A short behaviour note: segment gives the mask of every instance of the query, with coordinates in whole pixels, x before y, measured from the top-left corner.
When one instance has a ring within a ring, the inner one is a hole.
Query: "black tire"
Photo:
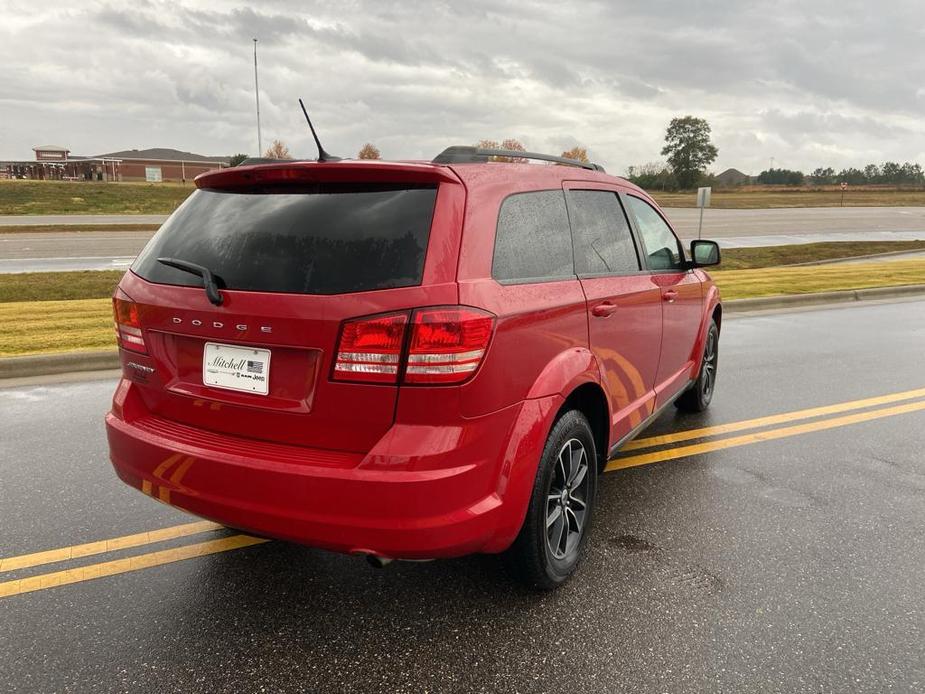
[[[593,433],[585,416],[577,410],[570,410],[561,415],[550,432],[538,468],[532,494],[522,529],[505,556],[508,563],[523,582],[532,589],[546,591],[556,588],[565,582],[577,567],[589,532],[597,481],[597,455]],[[565,468],[565,460],[569,460],[569,469]]]
[[[675,402],[676,407],[682,410],[693,412],[700,412],[706,410],[710,403],[714,392],[718,367],[718,352],[719,332],[715,322],[711,320],[705,343],[704,352],[699,375],[696,381]]]

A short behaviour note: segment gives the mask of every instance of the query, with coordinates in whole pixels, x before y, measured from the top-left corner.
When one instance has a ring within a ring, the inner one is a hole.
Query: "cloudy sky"
[[[645,2],[441,1],[214,2],[55,2],[0,0],[0,158],[31,158],[34,144],[61,144],[79,155],[160,146],[213,155],[256,151],[252,38],[259,37],[260,91],[264,146],[273,138],[284,140],[298,157],[314,154],[296,99],[304,97],[328,152],[352,157],[366,140],[377,144],[386,158],[430,158],[448,145],[516,136],[531,150],[557,153],[579,143],[612,172],[623,173],[628,165],[658,160],[665,128],[672,116],[690,114],[708,118],[720,153],[714,171],[733,166],[754,174],[769,165],[810,170],[820,165],[839,167],[891,160],[925,162],[925,4],[922,0],[758,2],[651,0]]]

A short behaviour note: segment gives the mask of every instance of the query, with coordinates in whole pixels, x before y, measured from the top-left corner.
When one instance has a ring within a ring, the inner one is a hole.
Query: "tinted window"
[[[574,276],[572,249],[568,218],[563,192],[558,190],[518,194],[508,197],[501,206],[496,237],[492,272],[494,278],[501,280],[516,280],[565,278]]]
[[[318,184],[309,190],[245,192],[196,191],[161,228],[134,263],[132,270],[152,282],[201,287],[199,277],[157,263],[157,257],[172,257],[205,266],[220,278],[220,285],[232,289],[313,294],[331,294],[420,285],[436,194],[436,187]]]
[[[617,274],[635,272],[640,269],[632,234],[617,194],[613,192],[585,190],[570,190],[569,195],[569,209],[575,246],[575,267],[578,274],[595,274],[604,273]]]
[[[683,260],[682,251],[678,240],[670,228],[654,208],[642,199],[631,196],[627,196],[628,205],[635,217],[639,231],[644,243],[648,261],[648,267],[653,270],[680,268]]]

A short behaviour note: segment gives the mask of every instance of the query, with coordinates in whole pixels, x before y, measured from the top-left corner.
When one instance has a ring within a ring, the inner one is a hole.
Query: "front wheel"
[[[551,590],[564,583],[577,567],[588,534],[597,482],[597,456],[593,434],[585,416],[577,410],[569,410],[558,419],[547,440],[537,472],[533,491],[523,526],[516,540],[506,554],[508,561],[527,585],[538,590]]]
[[[706,410],[710,403],[714,392],[718,366],[718,346],[719,332],[715,321],[711,320],[707,334],[703,357],[699,376],[689,389],[678,398],[675,404],[680,409],[693,412],[700,412]]]

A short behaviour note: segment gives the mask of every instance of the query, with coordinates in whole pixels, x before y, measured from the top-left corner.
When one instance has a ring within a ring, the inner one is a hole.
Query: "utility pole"
[[[254,73],[255,87],[256,109],[257,128],[258,148],[256,155],[258,157],[263,156],[260,118],[259,97],[258,69],[257,66],[257,38],[253,38],[254,46]]]

